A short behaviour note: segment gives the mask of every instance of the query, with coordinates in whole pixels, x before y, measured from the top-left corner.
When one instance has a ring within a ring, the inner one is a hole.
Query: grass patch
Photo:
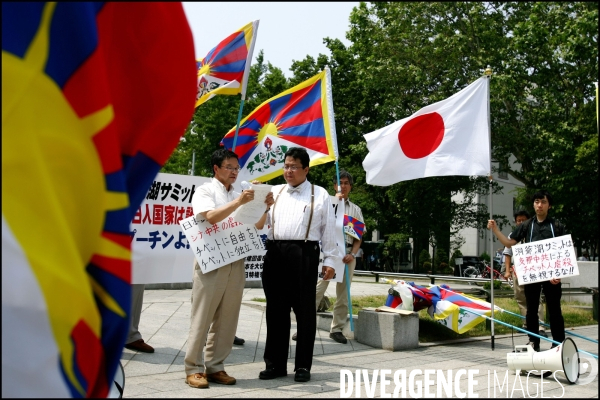
[[[486,322],[482,322],[463,334],[459,334],[438,323],[432,318],[428,314],[426,309],[419,311],[419,342],[428,342],[470,337],[487,336],[491,334],[490,330],[486,328]],[[591,310],[578,308],[571,306],[581,304],[577,301],[569,302],[561,301],[561,307],[566,329],[579,326],[594,325],[598,323],[593,318]],[[377,307],[384,305],[388,295],[372,295],[370,296],[360,296],[352,297],[352,307],[353,315],[357,315],[362,308]],[[499,298],[495,300],[495,305],[519,315],[519,309],[515,300],[511,298]],[[500,321],[519,327],[524,323],[524,319],[505,313],[495,313],[495,318]],[[507,334],[513,331],[516,333],[522,333],[518,331],[497,323],[493,325],[495,335]],[[331,305],[327,311],[332,311],[335,303],[335,297],[329,297]]]
[[[252,298],[251,301],[264,302],[266,303],[266,298],[260,298],[256,297],[258,298]]]

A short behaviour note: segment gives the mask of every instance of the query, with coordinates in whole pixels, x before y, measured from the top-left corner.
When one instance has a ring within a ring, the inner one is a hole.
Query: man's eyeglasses
[[[292,170],[290,171],[294,172],[299,169],[304,169],[300,166],[292,166],[284,165],[283,168],[285,171]]]
[[[241,168],[240,167],[236,167],[225,166],[221,167],[219,167],[225,169],[231,172],[234,172],[239,173],[239,172]]]

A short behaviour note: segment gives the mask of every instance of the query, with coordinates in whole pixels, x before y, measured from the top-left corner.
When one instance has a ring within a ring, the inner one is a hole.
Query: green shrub
[[[502,286],[502,282],[498,280],[494,280],[494,289],[496,290],[500,290]],[[483,286],[483,288],[488,290],[492,287],[491,286],[490,282],[485,282]]]

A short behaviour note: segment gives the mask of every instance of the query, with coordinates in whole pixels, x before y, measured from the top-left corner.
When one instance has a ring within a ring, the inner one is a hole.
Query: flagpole
[[[243,109],[245,101],[243,94],[242,96],[236,125],[236,129],[233,142],[232,151],[233,152],[235,152],[236,145],[239,129]]]
[[[488,81],[487,90],[488,124],[489,145],[490,163],[489,178],[490,204],[489,219],[493,219],[493,182],[492,169],[491,146],[491,126],[490,103],[490,82],[492,71],[489,64],[485,70]],[[495,350],[494,321],[494,265],[493,236],[490,231],[490,279],[491,287],[490,291],[491,301],[491,349]]]
[[[500,320],[495,320],[491,317],[476,312],[459,306],[460,309],[464,311],[484,318],[489,320],[493,323],[494,321],[511,328],[526,334],[531,335],[550,342],[559,346],[561,343],[556,341],[534,333],[530,332],[525,329],[506,323]],[[587,354],[597,359],[598,359],[598,355],[597,355],[578,349],[578,352],[582,353]]]
[[[339,170],[339,162],[338,164],[339,155],[337,143],[337,136],[335,124],[335,119],[333,107],[331,73],[329,67],[325,66],[326,77],[325,81],[326,85],[327,107],[329,116],[329,121],[332,138],[332,145],[335,158],[336,174],[338,189],[337,193],[341,193],[341,188]],[[353,313],[350,286],[350,277],[348,265],[344,263],[345,267],[344,270],[346,285],[347,296],[349,312],[350,328],[352,332],[354,332]],[[344,241],[344,247],[346,242],[346,233],[342,230]],[[345,247],[344,252],[345,254]]]

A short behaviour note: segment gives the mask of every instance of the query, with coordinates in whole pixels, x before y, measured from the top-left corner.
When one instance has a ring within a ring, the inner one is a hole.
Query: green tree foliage
[[[436,249],[435,259],[436,265],[435,267],[440,269],[441,271],[441,264],[446,264],[447,267],[448,263],[448,253],[443,249],[441,248],[437,248],[439,249]]]
[[[288,82],[279,69],[266,62],[260,52],[252,67],[244,116],[268,98],[313,76],[327,66],[331,68],[337,139],[340,152],[339,166],[354,175],[352,198],[362,209],[369,232],[377,229],[385,235],[402,234],[413,238],[413,254],[421,254],[433,243],[447,254],[461,245],[454,229],[472,227],[484,230],[490,212],[484,204],[478,204],[477,196],[489,194],[490,184],[484,177],[434,177],[402,182],[386,187],[367,186],[362,163],[368,151],[363,135],[410,115],[425,106],[449,97],[482,75],[488,65],[494,70],[490,83],[492,158],[505,164],[505,170],[525,185],[525,190],[519,194],[520,203],[532,211],[530,193],[543,187],[556,196],[552,213],[564,223],[578,246],[594,248],[598,243],[598,135],[595,120],[594,82],[598,76],[598,2],[363,2],[351,12],[349,30],[346,35],[351,44],[347,47],[338,39],[324,38],[331,55],[309,56],[292,64],[293,77]],[[196,151],[196,174],[206,175],[210,170],[208,158],[226,132],[235,125],[239,103],[238,96],[217,96],[198,108],[181,144],[164,168],[164,172],[188,173],[192,151]],[[333,192],[331,180],[335,173],[335,163],[329,163],[311,169],[309,179]],[[503,224],[513,216],[493,216]],[[461,203],[452,200],[459,193],[465,196]],[[495,181],[492,186],[493,193],[500,193]],[[414,257],[415,268],[423,262]],[[512,155],[516,163],[507,163]]]

